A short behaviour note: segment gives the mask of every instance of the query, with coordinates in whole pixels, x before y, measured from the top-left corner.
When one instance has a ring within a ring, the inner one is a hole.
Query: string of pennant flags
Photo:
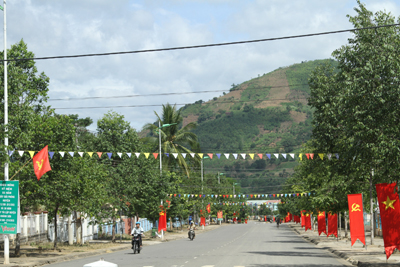
[[[277,159],[281,156],[285,159],[289,158],[294,159],[297,155],[300,160],[306,159],[311,160],[318,157],[322,160],[327,157],[330,161],[333,158],[339,159],[339,153],[296,153],[268,153],[264,154],[260,153],[164,153],[164,155],[168,157],[171,156],[176,159],[180,154],[184,158],[189,156],[193,158],[197,157],[201,158],[205,158],[206,156],[211,159],[215,158],[214,155],[215,154],[219,160],[223,155],[226,159],[230,159],[231,154],[234,159],[244,159],[249,158],[253,160],[255,158],[263,159],[264,155],[265,155],[267,159],[272,159],[273,157]],[[130,158],[134,155],[138,158],[142,155],[147,159],[152,155],[156,160],[159,154],[160,153],[128,152],[119,152],[115,153],[109,152],[85,152],[63,151],[56,152],[52,151],[48,151],[50,159],[57,153],[64,157],[65,155],[69,155],[73,157],[78,154],[82,158],[86,153],[91,157],[96,154],[99,159],[106,154],[109,159],[114,155],[116,155],[120,158],[122,158],[124,154]],[[32,159],[36,151],[32,151],[18,150],[17,153],[22,157],[24,153],[28,153]],[[14,154],[15,150],[11,150],[7,152],[10,157]]]
[[[180,197],[189,198],[205,198],[207,197],[216,198],[263,198],[267,197],[271,198],[280,197],[296,197],[311,196],[311,193],[282,193],[278,194],[238,194],[233,195],[207,194],[167,194],[168,197],[177,197],[182,198]]]

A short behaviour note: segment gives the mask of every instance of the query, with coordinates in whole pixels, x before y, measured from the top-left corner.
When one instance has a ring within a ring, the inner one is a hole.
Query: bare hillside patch
[[[306,120],[306,113],[294,111],[295,110],[291,110],[290,113],[291,118],[297,123],[301,122],[305,122]]]
[[[264,101],[263,101],[255,106],[257,108],[263,108],[280,106],[282,104],[280,103],[288,102],[290,101],[285,98],[291,93],[287,79],[285,70],[278,70],[273,73],[274,74],[269,75],[268,80],[268,86],[271,86],[271,88],[268,95],[268,100]]]
[[[282,133],[287,131],[291,126],[292,125],[292,121],[284,121],[286,122],[282,122],[278,131]]]
[[[183,125],[183,127],[192,122],[197,122],[199,116],[197,115],[189,114],[191,115],[187,115],[189,116],[183,118],[182,127]]]

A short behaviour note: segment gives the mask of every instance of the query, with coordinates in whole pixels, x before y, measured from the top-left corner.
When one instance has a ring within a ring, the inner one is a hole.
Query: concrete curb
[[[400,266],[400,263],[388,263],[380,261],[373,260],[367,261],[362,261],[355,259],[351,252],[342,251],[335,248],[321,245],[320,248],[328,251],[340,258],[345,260],[352,264],[352,265],[364,267],[388,266]],[[320,244],[320,242],[312,237],[304,235],[304,232],[300,233],[295,227],[291,225],[287,225],[302,238],[306,241],[312,243],[316,245]]]
[[[41,260],[37,260],[29,263],[23,263],[21,264],[15,263],[4,265],[2,266],[23,267],[34,267],[39,266],[61,262],[77,259],[93,256],[95,256],[101,254],[109,253],[117,251],[129,249],[132,246],[128,245],[126,245],[119,247],[115,247],[107,249],[102,249],[89,252],[87,252],[76,254],[71,253],[71,254],[49,258]]]

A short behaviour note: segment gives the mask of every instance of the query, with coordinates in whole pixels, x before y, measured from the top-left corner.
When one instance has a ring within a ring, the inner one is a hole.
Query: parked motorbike
[[[141,235],[135,233],[133,236],[132,241],[132,245],[133,253],[135,254],[137,253],[135,252],[140,253],[141,247],[140,248]]]
[[[194,230],[192,229],[190,229],[189,232],[189,238],[192,242],[193,241],[195,234]]]

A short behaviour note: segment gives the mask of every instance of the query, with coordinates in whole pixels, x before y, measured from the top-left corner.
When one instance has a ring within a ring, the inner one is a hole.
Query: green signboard
[[[19,211],[19,181],[0,181],[0,234],[16,234],[20,232],[19,219],[20,212]]]

